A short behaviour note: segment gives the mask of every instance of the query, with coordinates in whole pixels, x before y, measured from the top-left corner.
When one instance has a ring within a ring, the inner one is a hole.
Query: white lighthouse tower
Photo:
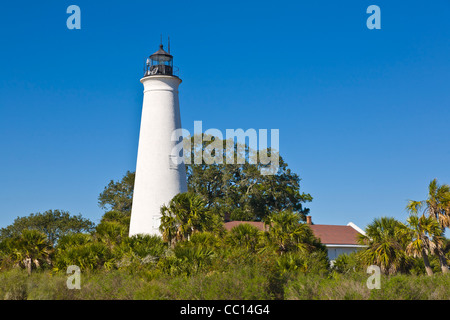
[[[160,235],[159,229],[161,216],[160,209],[162,205],[166,204],[177,194],[187,191],[185,163],[175,164],[171,156],[172,150],[179,141],[171,141],[173,131],[181,128],[181,123],[178,94],[178,89],[181,79],[173,74],[173,56],[164,50],[161,43],[160,49],[148,58],[145,66],[144,77],[140,80],[144,87],[144,94],[139,141],[135,181],[129,235],[143,234]]]

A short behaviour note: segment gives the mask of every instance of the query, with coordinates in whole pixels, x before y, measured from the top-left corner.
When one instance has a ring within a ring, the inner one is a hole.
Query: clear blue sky
[[[203,120],[203,128],[280,129],[280,152],[290,166],[302,179],[302,189],[315,197],[310,205],[313,222],[320,224],[347,224],[350,220],[363,228],[376,217],[392,216],[403,221],[407,216],[404,208],[408,199],[425,199],[428,182],[436,177],[442,183],[450,183],[450,29],[448,25],[449,0],[422,1],[362,0],[349,1],[68,1],[38,1],[2,2],[0,9],[0,228],[10,224],[16,217],[52,209],[63,209],[98,222],[104,212],[97,206],[97,197],[109,180],[121,178],[127,170],[135,170],[142,101],[141,78],[144,59],[158,49],[160,34],[171,36],[171,51],[183,82],[179,90],[183,126],[192,131],[194,120]],[[366,27],[367,7],[373,3],[381,8],[381,30],[370,30]],[[68,30],[66,7],[76,3],[81,9],[81,30]]]

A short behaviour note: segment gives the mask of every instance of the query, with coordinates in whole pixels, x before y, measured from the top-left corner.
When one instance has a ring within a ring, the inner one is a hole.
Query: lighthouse
[[[146,60],[144,70],[144,77],[140,80],[143,85],[144,91],[135,180],[129,234],[131,236],[138,234],[161,235],[159,230],[161,214],[160,209],[176,195],[187,191],[186,172],[184,162],[178,164],[173,160],[172,150],[181,141],[172,141],[172,133],[177,129],[181,129],[181,122],[178,92],[178,88],[182,80],[174,74],[173,57],[170,52],[166,52],[161,44],[159,49]]]

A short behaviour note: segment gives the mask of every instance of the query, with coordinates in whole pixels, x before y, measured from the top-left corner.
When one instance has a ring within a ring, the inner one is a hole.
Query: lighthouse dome
[[[168,53],[163,49],[163,45],[161,43],[160,46],[159,50],[152,54],[150,57],[153,60],[164,61],[168,61],[173,59],[173,56]]]

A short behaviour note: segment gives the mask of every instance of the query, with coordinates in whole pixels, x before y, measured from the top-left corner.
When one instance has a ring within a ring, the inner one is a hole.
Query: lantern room
[[[151,55],[147,60],[144,69],[144,76],[162,75],[166,75],[173,76],[173,56],[168,53],[163,49],[163,45],[161,43],[160,49]]]

